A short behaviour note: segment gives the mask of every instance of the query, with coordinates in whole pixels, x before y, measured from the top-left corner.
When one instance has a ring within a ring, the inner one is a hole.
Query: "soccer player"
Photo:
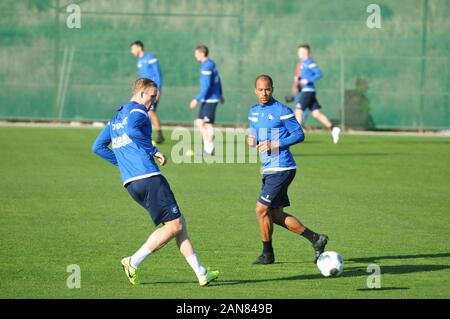
[[[295,96],[301,92],[301,64],[300,62],[296,64],[294,72],[294,81],[292,85],[291,90],[292,95],[291,96],[287,96],[285,97],[285,101],[286,103],[290,103],[294,101],[295,100]],[[310,112],[310,110],[306,109],[302,114],[301,124],[305,123]]]
[[[146,257],[156,252],[172,239],[175,238],[180,251],[194,271],[201,286],[207,285],[218,278],[218,271],[210,271],[205,269],[196,254],[188,234],[185,222],[168,182],[162,174],[155,160],[162,166],[166,164],[167,159],[151,142],[152,129],[148,114],[148,110],[157,97],[157,84],[148,78],[141,78],[136,80],[133,88],[131,100],[118,108],[118,112],[97,137],[92,147],[94,152],[112,164],[118,166],[122,177],[123,184],[133,199],[148,211],[155,225],[164,224],[150,235],[144,245],[140,248],[130,257],[123,258],[121,262],[130,283],[134,285],[138,283],[137,270]],[[112,149],[108,148],[111,143]]]
[[[157,137],[155,141],[158,144],[164,143],[164,139],[161,127],[159,118],[157,114],[157,107],[161,96],[163,80],[159,62],[156,56],[149,52],[144,51],[144,43],[138,40],[133,42],[130,47],[131,53],[137,58],[137,66],[139,70],[139,78],[147,78],[153,80],[157,85],[158,90],[158,94],[156,99],[154,103],[152,104],[148,113],[152,122],[153,126],[157,132]]]
[[[255,94],[259,103],[251,107],[249,115],[250,133],[247,138],[247,145],[258,148],[263,165],[262,170],[263,175],[262,182],[262,189],[256,204],[256,215],[259,225],[263,248],[262,254],[255,260],[253,264],[274,264],[275,258],[272,243],[273,223],[280,226],[305,238],[311,242],[314,252],[314,263],[323,251],[328,240],[328,236],[319,234],[307,228],[295,217],[284,211],[284,207],[289,206],[288,189],[296,174],[296,163],[290,151],[289,147],[304,140],[304,133],[292,110],[272,97],[273,89],[273,81],[269,75],[259,75],[255,81]]]
[[[193,109],[197,106],[198,102],[202,103],[195,124],[202,134],[204,146],[204,150],[203,155],[208,156],[212,155],[214,148],[214,130],[215,114],[218,103],[224,103],[224,98],[222,92],[221,79],[215,63],[212,59],[209,58],[209,51],[208,47],[204,45],[200,45],[195,49],[194,54],[196,60],[201,63],[200,72],[200,90],[196,97],[190,102],[190,108]]]
[[[323,75],[316,63],[312,60],[310,46],[307,44],[300,44],[298,48],[298,55],[301,65],[301,73],[299,79],[301,86],[301,91],[296,96],[294,101],[295,107],[295,115],[298,122],[302,124],[302,116],[304,111],[308,109],[310,110],[313,117],[318,120],[327,128],[331,130],[332,138],[334,144],[338,144],[340,132],[341,131],[339,127],[333,125],[327,117],[320,111],[321,107],[316,97],[316,92],[314,82],[320,79]]]

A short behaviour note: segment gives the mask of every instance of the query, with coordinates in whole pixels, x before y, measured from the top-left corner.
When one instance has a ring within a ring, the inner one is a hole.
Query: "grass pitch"
[[[130,286],[120,265],[121,258],[129,255],[139,248],[153,228],[147,212],[135,203],[122,186],[117,169],[90,152],[90,147],[99,130],[76,129],[1,127],[0,132],[0,247],[0,298],[437,298],[450,298],[450,140],[446,138],[343,135],[340,145],[333,145],[328,134],[307,134],[305,142],[292,148],[298,165],[297,176],[290,188],[291,207],[287,209],[313,230],[328,234],[331,239],[326,250],[336,250],[344,256],[346,264],[342,277],[329,279],[321,276],[312,261],[312,250],[307,240],[276,227],[273,240],[277,264],[266,266],[252,266],[251,262],[260,252],[261,246],[254,208],[260,185],[259,164],[169,164],[161,170],[169,181],[182,211],[186,217],[190,234],[198,254],[205,265],[221,271],[220,279],[216,284],[200,289],[192,271],[172,242],[144,262],[140,276],[143,285]],[[381,289],[370,289],[366,286],[369,263],[381,266]],[[69,289],[66,284],[68,276],[67,265],[78,264],[81,270],[81,289]],[[169,141],[159,148],[168,155],[174,142]]]

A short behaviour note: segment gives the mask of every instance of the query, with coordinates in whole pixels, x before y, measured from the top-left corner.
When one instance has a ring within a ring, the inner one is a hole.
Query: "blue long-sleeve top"
[[[160,174],[160,170],[153,157],[159,151],[152,143],[152,126],[145,106],[134,101],[130,101],[119,108],[117,113],[100,133],[92,145],[92,151],[112,164],[118,166],[121,174],[123,186],[132,181]]]
[[[302,92],[313,92],[315,91],[315,87],[314,82],[320,79],[323,75],[322,71],[320,69],[317,65],[312,59],[313,58],[307,58],[302,62],[301,67],[301,73],[299,79],[303,80],[307,80],[309,82],[306,84],[302,84]]]
[[[287,106],[273,98],[268,104],[257,104],[251,107],[249,115],[250,130],[250,134],[256,137],[257,143],[264,141],[278,141],[279,145],[278,153],[275,151],[260,153],[262,165],[262,172],[265,173],[294,169],[296,168],[296,163],[290,150],[290,146],[294,145],[303,141],[305,137],[302,127],[297,121],[292,110]]]
[[[139,70],[139,76],[142,78],[147,78],[153,80],[157,85],[158,90],[162,91],[163,79],[162,74],[159,62],[156,56],[152,53],[146,52],[142,57],[138,58],[137,62],[137,66]]]
[[[208,59],[201,63],[200,72],[200,89],[198,93],[195,98],[197,101],[211,103],[215,103],[219,102],[222,96],[222,88],[220,76],[214,61],[210,59]]]

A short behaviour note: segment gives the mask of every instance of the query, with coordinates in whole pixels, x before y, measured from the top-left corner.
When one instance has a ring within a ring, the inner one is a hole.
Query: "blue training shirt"
[[[210,59],[205,60],[207,61],[202,62],[200,70],[200,90],[195,98],[197,101],[211,103],[215,103],[219,102],[222,96],[222,89],[220,76],[214,61]]]
[[[315,62],[309,57],[302,62],[301,67],[301,73],[299,78],[307,80],[309,82],[306,84],[302,84],[302,88],[301,91],[304,92],[313,92],[315,91],[315,87],[314,82],[320,79],[323,75],[322,71],[319,68]]]
[[[152,156],[159,151],[152,143],[152,126],[145,106],[134,101],[130,101],[119,108],[117,113],[110,121],[98,136],[92,146],[92,151],[114,165],[118,165],[124,186],[128,183],[135,180],[146,178],[152,176],[161,174],[158,166]],[[111,148],[107,147],[111,144]]]
[[[162,91],[162,75],[159,62],[156,56],[149,52],[145,52],[143,56],[137,60],[137,66],[139,70],[139,76],[142,78],[147,78],[155,82],[157,85],[158,90]]]
[[[257,104],[251,107],[249,115],[250,130],[250,134],[256,137],[257,143],[268,140],[273,141],[278,141],[280,145],[278,151],[265,152],[260,154],[262,165],[262,173],[271,173],[279,171],[291,170],[296,168],[296,163],[290,150],[290,146],[298,143],[304,141],[304,133],[302,127],[297,121],[292,110],[287,106],[272,98],[270,102],[266,104]]]

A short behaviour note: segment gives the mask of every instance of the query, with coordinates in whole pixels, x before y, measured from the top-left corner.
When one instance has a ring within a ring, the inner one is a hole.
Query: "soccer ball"
[[[317,261],[317,266],[323,276],[328,277],[334,277],[338,276],[342,273],[344,266],[344,262],[343,257],[336,252],[332,251],[326,251],[320,255]]]

